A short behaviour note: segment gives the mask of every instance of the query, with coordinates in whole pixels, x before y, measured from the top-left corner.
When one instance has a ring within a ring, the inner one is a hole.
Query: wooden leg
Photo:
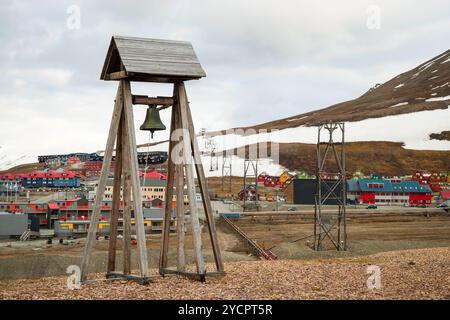
[[[114,170],[114,180],[112,205],[112,209],[110,219],[110,235],[109,244],[108,261],[107,272],[109,273],[115,271],[116,263],[116,254],[117,236],[118,222],[120,206],[120,196],[122,165],[122,134],[124,118],[125,117],[121,116],[117,135],[116,150],[116,162]]]
[[[189,198],[189,204],[193,237],[195,255],[196,259],[197,271],[200,275],[204,275],[206,271],[202,252],[201,231],[199,220],[198,211],[196,203],[195,188],[193,166],[192,156],[193,154],[191,146],[191,140],[189,132],[189,124],[187,112],[188,105],[185,93],[184,84],[183,82],[175,84],[178,90],[178,96],[181,127],[183,128],[183,147],[187,186]]]
[[[172,160],[173,155],[172,154],[175,141],[172,141],[172,134],[176,128],[176,111],[178,104],[177,102],[172,108],[171,123],[170,128],[169,147],[167,164],[168,170],[167,181],[165,193],[165,211],[162,234],[162,241],[160,254],[159,269],[159,273],[163,276],[163,269],[167,267],[167,261],[169,245],[170,227],[170,222],[172,215],[172,205],[174,173],[174,164]],[[174,98],[176,101],[176,91],[174,88]]]
[[[107,141],[103,162],[102,169],[99,180],[93,211],[90,218],[91,222],[89,226],[88,236],[87,237],[83,256],[81,264],[81,281],[84,282],[87,278],[88,269],[92,253],[93,246],[98,227],[98,221],[107,179],[112,157],[112,154],[118,130],[120,117],[123,108],[122,85],[123,84],[119,83],[116,99]]]
[[[125,117],[127,125],[128,145],[130,163],[131,184],[133,199],[133,205],[135,218],[135,222],[138,246],[140,271],[142,277],[148,277],[148,262],[146,246],[144,221],[140,183],[138,173],[138,165],[136,141],[134,125],[134,120],[132,108],[132,98],[130,84],[130,80],[121,80],[123,83],[123,90]]]
[[[194,158],[194,160],[197,176],[199,186],[202,197],[202,201],[205,214],[208,226],[209,233],[212,244],[213,251],[215,259],[216,267],[218,271],[224,271],[224,267],[221,255],[214,218],[210,201],[206,179],[204,172],[203,166],[201,160],[200,153],[196,137],[189,105],[187,103],[186,108],[189,126],[189,130]],[[187,98],[185,90],[183,90],[183,94],[186,98],[185,99],[187,102]]]
[[[126,121],[124,121],[123,129],[122,133],[123,157],[123,169],[122,167],[124,183],[123,192],[123,200],[124,204],[123,213],[123,273],[127,275],[131,273],[131,183],[130,166],[129,164],[130,160],[128,143],[127,134],[128,130],[127,128]]]
[[[176,201],[177,205],[176,210],[177,214],[176,218],[177,224],[177,271],[185,271],[185,229],[184,198],[184,172],[182,164],[176,164]]]

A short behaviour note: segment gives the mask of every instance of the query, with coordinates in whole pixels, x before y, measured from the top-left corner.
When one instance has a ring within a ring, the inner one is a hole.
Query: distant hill
[[[375,141],[367,141],[363,142],[350,142],[346,143],[346,162],[347,172],[352,173],[358,171],[368,174],[375,173],[386,175],[405,175],[412,174],[417,171],[438,172],[446,170],[450,170],[450,151],[419,150],[405,149],[402,143],[397,142]],[[303,170],[314,175],[316,162],[316,144],[294,143],[279,143],[279,163],[290,170]],[[327,168],[332,169],[332,161],[328,161]],[[234,149],[235,154],[240,151],[244,154],[243,150]]]
[[[233,129],[282,129],[303,126],[313,126],[325,121],[358,121],[370,118],[376,118],[400,114],[412,113],[420,111],[442,109],[447,109],[450,104],[450,50],[447,51],[423,63],[415,68],[401,74],[380,85],[376,85],[358,98],[333,105],[326,108],[260,124]],[[225,134],[226,130],[207,133],[211,136]]]
[[[0,171],[0,174],[9,173],[15,174],[20,173],[27,173],[38,170],[43,170],[44,168],[44,164],[42,163],[29,163],[27,164],[23,164],[15,166],[7,170]]]

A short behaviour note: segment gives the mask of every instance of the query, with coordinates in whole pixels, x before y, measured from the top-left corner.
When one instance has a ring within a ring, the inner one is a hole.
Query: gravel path
[[[176,276],[164,278],[156,276],[156,270],[152,270],[153,282],[147,286],[142,286],[132,282],[118,281],[100,281],[84,286],[79,290],[70,290],[66,288],[66,277],[53,277],[31,280],[13,280],[0,282],[0,299],[450,299],[450,247],[440,248],[394,251],[362,257],[315,260],[289,260],[232,262],[226,263],[227,276],[220,278],[210,278],[206,284],[192,281]],[[370,264],[381,267],[381,289],[367,289],[367,268]],[[103,274],[94,274],[91,278],[103,279]]]

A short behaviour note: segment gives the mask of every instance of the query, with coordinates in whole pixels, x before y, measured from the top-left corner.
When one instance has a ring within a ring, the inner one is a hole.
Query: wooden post
[[[202,197],[202,202],[208,226],[209,233],[212,245],[217,271],[224,271],[224,267],[221,255],[214,218],[210,201],[207,184],[206,178],[204,172],[203,166],[201,160],[200,153],[197,140],[196,139],[189,103],[187,103],[186,107],[186,111],[188,119],[189,127],[189,131],[194,158],[194,160],[197,176],[199,186]],[[185,99],[186,102],[187,100],[186,92],[183,85],[183,94],[186,98]]]
[[[131,185],[133,200],[133,205],[138,246],[140,272],[142,277],[148,277],[148,262],[146,246],[144,221],[142,203],[140,183],[138,173],[138,165],[136,141],[134,125],[134,120],[132,108],[132,97],[130,85],[130,81],[128,79],[124,80],[121,80],[123,88],[124,109],[127,126],[127,137],[128,142],[127,146],[129,151],[129,160],[130,158],[129,166],[131,177]]]
[[[120,117],[123,109],[123,103],[122,82],[121,80],[118,87],[115,104],[110,127],[104,156],[102,168],[97,189],[93,211],[91,216],[88,234],[85,245],[84,253],[81,264],[81,282],[85,282],[87,277],[88,269],[92,253],[92,250],[98,227],[98,221],[100,213],[101,204],[102,202],[111,162],[115,142],[118,130]]]
[[[176,200],[177,205],[176,209],[177,215],[176,214],[177,228],[177,270],[185,272],[185,225],[184,202],[184,172],[182,164],[176,164]]]
[[[195,188],[193,166],[193,151],[191,147],[189,129],[189,122],[187,112],[188,106],[183,82],[176,83],[178,101],[180,116],[180,122],[183,129],[183,153],[186,175],[187,189],[189,197],[189,204],[191,220],[194,249],[196,259],[197,271],[203,279],[206,271],[202,252],[201,231],[199,220],[198,211],[196,203]]]
[[[124,184],[123,189],[123,200],[124,204],[123,213],[123,272],[126,276],[131,273],[131,183],[130,166],[129,164],[130,160],[130,156],[127,135],[128,130],[127,126],[126,121],[124,121],[122,134],[123,154],[123,169],[122,167]]]
[[[171,212],[166,205],[160,261],[160,274],[180,274],[196,280],[204,281],[206,275],[224,275],[224,268],[219,247],[212,209],[209,199],[207,184],[201,161],[199,148],[195,137],[195,133],[184,84],[182,81],[174,84],[174,91],[171,127],[170,133],[171,138],[169,146],[168,179],[166,193],[166,198],[171,198],[173,190],[173,175],[175,170],[177,178],[176,185],[177,205],[176,209],[177,215],[177,270],[167,268],[167,259],[169,243],[170,223]],[[204,208],[216,264],[217,272],[206,272],[202,248],[201,230],[196,200],[193,165],[192,160],[194,160]],[[186,272],[185,263],[185,234],[184,211],[184,185],[187,186],[193,240],[197,273]],[[177,129],[183,129],[175,135],[181,135],[183,145],[174,145],[179,142],[174,134]],[[183,150],[182,159],[179,164],[178,153]]]
[[[168,158],[167,165],[168,168],[167,181],[165,193],[165,211],[162,234],[162,241],[160,254],[159,269],[160,274],[163,275],[163,269],[167,267],[167,260],[169,244],[170,230],[170,222],[172,214],[172,207],[174,172],[174,163],[172,159],[173,155],[173,149],[176,141],[172,141],[172,134],[177,128],[176,120],[177,116],[176,111],[178,107],[178,102],[176,102],[172,108],[169,142]],[[177,100],[176,97],[177,94],[174,86],[174,100]]]
[[[122,165],[122,135],[124,119],[122,111],[121,115],[118,129],[116,147],[116,162],[114,170],[114,181],[113,190],[112,209],[110,219],[110,237],[109,242],[108,263],[107,272],[109,273],[115,271],[116,263],[116,247],[117,243],[118,223],[119,214],[120,206],[120,197]]]

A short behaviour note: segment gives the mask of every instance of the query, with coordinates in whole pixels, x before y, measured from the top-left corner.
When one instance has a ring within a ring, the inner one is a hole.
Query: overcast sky
[[[22,156],[34,157],[39,154],[95,151],[104,148],[110,120],[117,83],[100,81],[99,76],[110,40],[113,34],[190,41],[207,74],[207,78],[187,83],[187,90],[197,131],[202,127],[212,130],[255,124],[301,113],[357,97],[376,83],[384,81],[425,61],[448,49],[450,34],[450,2],[445,0],[409,1],[297,1],[94,1],[0,1],[0,128],[0,168]],[[171,95],[171,85],[139,84],[131,86],[134,94]],[[368,28],[367,23],[374,16],[370,4],[380,8],[380,28]],[[145,108],[137,105],[135,115],[137,127],[143,121]],[[147,133],[137,132],[138,143],[148,142]],[[79,29],[74,22],[74,6],[80,10]],[[166,139],[166,133],[157,132],[154,139]],[[168,112],[163,112],[162,117],[168,127]]]

